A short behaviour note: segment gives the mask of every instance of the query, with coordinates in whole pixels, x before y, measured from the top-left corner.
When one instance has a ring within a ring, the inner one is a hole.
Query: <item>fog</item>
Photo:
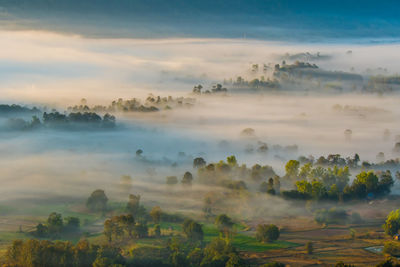
[[[370,72],[386,69],[387,75],[400,72],[399,45],[319,44],[305,44],[237,39],[190,39],[186,38],[144,39],[93,38],[42,31],[0,31],[0,93],[2,102],[59,109],[63,113],[69,106],[78,104],[81,98],[87,99],[89,106],[106,105],[117,99],[145,98],[149,95],[196,97],[194,107],[183,107],[151,113],[116,113],[117,125],[115,129],[104,131],[76,131],[45,129],[34,131],[8,131],[3,128],[0,133],[0,161],[1,173],[0,204],[25,203],[30,204],[45,200],[54,201],[65,200],[83,202],[94,189],[103,188],[112,201],[127,201],[128,193],[141,194],[145,205],[160,205],[167,210],[200,213],[205,193],[212,191],[222,192],[227,189],[196,184],[196,172],[192,166],[193,158],[201,156],[209,163],[225,160],[227,156],[235,155],[239,163],[251,166],[257,163],[272,166],[278,175],[283,175],[286,161],[305,155],[318,156],[338,153],[346,157],[358,153],[362,160],[375,161],[378,152],[384,152],[386,159],[398,157],[393,151],[396,135],[400,135],[398,96],[396,92],[380,95],[357,92],[332,94],[308,92],[304,85],[297,85],[295,90],[269,93],[231,93],[229,87],[226,95],[208,95],[192,96],[193,85],[202,84],[206,89],[229,78],[235,79],[239,76],[249,79],[272,76],[272,72],[256,73],[251,71],[252,64],[265,64],[271,67],[282,61],[286,54],[309,53],[327,56],[311,62],[328,71],[341,71],[359,74],[367,79]],[[173,189],[165,185],[165,176],[176,175],[180,179],[187,170],[194,174],[195,182],[189,195],[179,184]],[[285,213],[295,212],[285,200],[270,198],[265,203],[277,202],[276,207],[285,207]],[[121,175],[131,175],[132,187],[121,193]],[[268,143],[269,150],[265,153],[256,152],[260,142]],[[255,136],[245,137],[240,133],[247,128],[254,128]],[[238,210],[252,217],[257,211],[244,208]],[[338,110],[333,107],[337,105],[354,107],[349,110]],[[345,129],[351,129],[352,135],[350,141],[344,134]],[[297,145],[297,150],[284,150],[285,146]],[[384,129],[390,130],[389,138],[383,139]],[[143,157],[135,156],[138,149],[143,149]],[[256,210],[266,208],[263,203]]]

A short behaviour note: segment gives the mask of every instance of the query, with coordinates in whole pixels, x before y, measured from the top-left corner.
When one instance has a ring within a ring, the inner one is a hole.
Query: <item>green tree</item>
[[[256,239],[260,242],[269,242],[274,241],[278,239],[280,234],[279,228],[275,225],[271,224],[267,225],[268,224],[259,224],[256,229]]]
[[[398,210],[391,211],[387,217],[387,218],[384,225],[383,226],[384,229],[386,234],[393,236],[393,235],[397,234],[400,228],[400,209],[396,209]]]
[[[108,199],[106,195],[105,194],[104,190],[98,189],[91,194],[86,203],[86,206],[92,211],[104,211],[107,209],[107,205]]]
[[[227,162],[231,167],[235,167],[237,165],[237,161],[235,156],[233,155],[228,157],[227,158]]]
[[[200,168],[205,166],[206,165],[206,161],[201,157],[197,157],[199,158],[195,158],[193,161],[193,168]]]
[[[307,179],[309,176],[311,172],[312,168],[312,164],[311,163],[307,163],[305,164],[300,168],[299,175],[298,174],[300,180],[301,179]]]
[[[63,229],[63,219],[61,214],[54,212],[52,212],[49,216],[47,220],[47,223],[48,231],[50,234],[54,234],[56,235],[61,233]]]
[[[299,172],[299,168],[300,164],[299,161],[295,160],[289,160],[285,166],[286,173],[286,177],[290,178],[291,179],[297,179],[298,177]]]
[[[197,242],[198,241],[203,241],[203,237],[204,235],[202,227],[202,225],[190,219],[186,219],[183,224],[183,231],[186,236],[189,240]]]
[[[200,265],[201,266],[225,266],[231,257],[230,254],[232,253],[237,254],[237,253],[232,245],[228,240],[220,238],[217,238],[213,240],[204,248],[204,256]]]
[[[220,214],[222,215],[218,215],[215,220],[215,224],[218,228],[221,233],[222,233],[227,237],[229,237],[230,236],[232,232],[232,228],[234,224],[231,218],[229,217],[225,214]]]
[[[296,182],[297,191],[303,194],[310,195],[311,197],[312,193],[312,188],[313,190],[312,184],[305,180],[301,180],[301,181]]]
[[[313,198],[318,200],[326,196],[327,195],[327,191],[325,187],[321,182],[317,181],[313,181],[312,184],[312,192],[311,194]]]
[[[159,224],[161,218],[162,212],[161,208],[159,206],[155,206],[155,208],[154,206],[150,212],[150,215],[152,219],[155,224]]]

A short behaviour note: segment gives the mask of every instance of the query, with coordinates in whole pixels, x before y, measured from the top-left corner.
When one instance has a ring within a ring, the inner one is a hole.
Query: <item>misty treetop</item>
[[[11,118],[6,122],[6,127],[11,130],[19,130],[21,131],[38,129],[42,128],[55,129],[78,130],[112,129],[116,126],[116,117],[107,113],[105,115],[101,116],[96,113],[92,112],[83,112],[85,113],[78,112],[74,113],[74,112],[67,114],[63,114],[57,111],[53,111],[48,113],[44,112],[42,117],[42,121],[36,116],[32,117],[31,121],[27,121],[23,119],[19,118]]]
[[[325,60],[331,58],[327,55],[322,56],[318,53],[314,55],[309,53],[300,53],[293,55],[286,54],[281,58],[285,59],[280,64],[272,63],[264,64],[252,63],[250,67],[248,76],[253,78],[246,79],[242,76],[237,76],[236,78],[224,79],[223,84],[228,87],[224,92],[281,92],[293,90],[295,88],[301,91],[326,93],[335,92],[342,92],[381,93],[389,93],[400,90],[400,79],[398,75],[379,74],[381,75],[359,74],[354,71],[345,71],[339,70],[335,71],[322,69],[314,63],[309,63],[319,60]],[[197,94],[202,94],[203,85],[194,86],[193,92]],[[214,91],[207,90],[208,94]],[[286,60],[292,62],[287,64]]]
[[[18,115],[22,115],[24,114],[29,115],[38,114],[42,111],[36,107],[31,108],[26,106],[22,106],[15,104],[7,105],[9,104],[0,104],[0,116],[6,116],[18,114]]]
[[[249,168],[244,164],[240,165],[238,164],[235,156],[228,157],[226,162],[221,160],[217,163],[211,163],[207,165],[197,168],[198,179],[200,183],[211,184],[215,184],[237,187],[231,183],[237,181],[241,187],[246,188],[245,181],[252,183],[253,182],[259,182],[275,175],[276,175],[272,167],[268,165],[261,166],[263,165],[256,164]]]
[[[82,99],[80,105],[73,106],[68,108],[69,111],[74,112],[107,112],[111,113],[120,112],[156,112],[162,110],[167,110],[175,108],[180,108],[184,107],[188,108],[192,107],[195,103],[195,99],[187,97],[177,97],[175,98],[171,96],[166,97],[158,96],[154,96],[153,94],[149,94],[149,96],[143,101],[138,98],[134,98],[127,100],[120,98],[111,102],[111,104],[107,106],[97,105],[89,107],[86,99]]]

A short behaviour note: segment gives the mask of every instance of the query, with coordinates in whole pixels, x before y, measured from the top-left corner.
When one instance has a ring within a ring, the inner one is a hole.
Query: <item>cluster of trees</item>
[[[1,104],[0,107],[0,116],[5,116],[11,114],[35,114],[40,113],[40,110],[39,109],[35,107],[31,108],[14,104],[9,105],[5,104]]]
[[[200,94],[205,94],[207,95],[212,94],[216,94],[227,93],[228,90],[220,84],[213,85],[211,89],[210,90],[202,91],[203,87],[200,83],[199,85],[194,86],[193,91],[192,89],[193,94],[202,95]]]
[[[317,166],[328,167],[340,166],[341,167],[348,166],[351,168],[355,168],[359,167],[360,158],[358,154],[356,154],[352,157],[343,158],[340,154],[330,154],[325,158],[324,156],[320,156],[316,161],[312,156],[307,157],[303,156],[300,156],[298,160],[300,164],[310,163]]]
[[[147,220],[148,216],[147,212],[144,206],[140,204],[140,195],[138,195],[130,194],[129,197],[128,202],[126,206],[126,211],[133,216],[136,220],[140,220],[144,221]]]
[[[130,259],[128,260],[131,266],[196,266],[207,267],[211,266],[220,267],[236,267],[243,266],[243,262],[237,250],[233,246],[229,240],[224,238],[216,238],[206,245],[194,242],[185,238],[173,237],[175,238],[169,239],[165,247],[158,248],[147,246],[149,247],[144,247],[134,248],[130,253]]]
[[[286,64],[286,62],[284,60],[281,65],[277,64],[276,64],[274,68],[275,72],[284,71],[290,72],[291,71],[298,69],[308,69],[306,68],[313,69],[318,69],[318,67],[316,64],[312,64],[307,62],[295,61],[295,63],[291,64]]]
[[[194,178],[193,177],[192,173],[188,172],[185,172],[181,180],[181,183],[184,185],[190,186],[191,185]],[[178,180],[177,176],[170,176],[166,177],[166,183],[169,185],[173,185],[178,184]]]
[[[107,113],[102,117],[94,112],[83,112],[85,113],[77,112],[72,112],[67,115],[59,113],[60,112],[54,111],[56,112],[46,113],[46,111],[43,115],[43,123],[46,125],[55,126],[59,126],[63,127],[70,124],[76,124],[76,123],[105,128],[110,128],[115,127],[115,123],[116,121],[115,116],[111,115]]]
[[[287,198],[324,200],[343,200],[360,199],[380,197],[389,194],[394,183],[390,170],[384,172],[362,171],[358,174],[351,184],[349,184],[350,178],[349,166],[339,167],[335,166],[327,169],[320,166],[314,167],[311,163],[307,163],[300,167],[300,162],[295,160],[289,160],[285,167],[286,173],[284,178],[295,183],[296,189],[282,192],[282,195]]]
[[[378,163],[372,163],[365,161],[362,162],[362,167],[365,169],[381,170],[385,170],[389,169],[398,168],[400,165],[400,159],[398,158],[394,159],[389,159],[385,161],[382,161]],[[396,175],[396,177],[399,172],[397,170]]]
[[[108,219],[104,222],[104,234],[109,242],[111,242],[114,240],[120,240],[124,239],[128,237],[132,239],[133,238],[143,238],[148,236],[148,225],[144,222],[135,222],[134,218],[130,213],[125,215],[113,216],[112,218]]]
[[[198,169],[198,176],[199,182],[207,184],[216,184],[223,185],[234,188],[238,187],[239,189],[247,187],[242,179],[252,182],[259,182],[268,178],[276,175],[272,167],[268,165],[263,166],[256,164],[249,168],[244,164],[239,166],[235,156],[228,157],[226,162],[222,161],[215,163],[211,163],[207,165],[205,163],[200,167]],[[233,183],[235,181],[238,183]]]
[[[280,188],[281,186],[280,177],[276,175],[272,178],[269,178],[267,182],[265,181],[260,184],[260,189],[259,187],[260,192],[269,194],[274,195],[280,194]]]
[[[311,163],[315,166],[330,167],[338,166],[342,167],[347,166],[352,169],[362,168],[366,170],[385,170],[393,168],[400,166],[400,159],[398,158],[394,159],[382,160],[384,158],[384,154],[381,152],[377,154],[377,159],[381,159],[377,163],[372,163],[368,161],[361,160],[358,154],[356,154],[352,157],[348,157],[344,158],[339,154],[331,154],[326,157],[321,156],[316,160],[311,156],[307,157],[303,156],[300,156],[297,161],[301,164]]]
[[[7,250],[5,260],[6,262],[4,266],[13,267],[25,266],[36,267],[52,267],[56,266],[63,267],[104,267],[108,266],[119,267],[126,266],[124,257],[122,256],[119,248],[113,246],[105,245],[100,246],[91,244],[88,241],[84,240],[79,241],[75,246],[69,241],[64,242],[60,241],[53,242],[46,240],[39,240],[33,239],[28,241],[15,240]]]
[[[264,76],[250,80],[247,80],[240,76],[238,76],[235,80],[231,79],[227,80],[225,79],[223,83],[225,85],[231,86],[237,90],[252,90],[259,91],[276,90],[280,88],[279,80],[267,78],[266,80]]]
[[[363,77],[361,75],[348,72],[338,71],[329,71],[321,69],[315,64],[313,64],[306,62],[297,61],[292,64],[287,64],[284,60],[281,65],[276,63],[273,73],[274,77],[281,78],[281,80],[285,80],[291,76],[297,79],[305,78],[309,80],[314,79],[319,81],[323,80],[327,81],[331,80],[340,81],[348,81],[356,83],[359,83],[363,81]]]
[[[202,227],[202,225],[191,219],[185,219],[184,223],[183,224],[183,233],[185,234],[186,238],[192,242],[201,242],[203,241],[204,233]]]
[[[80,130],[83,126],[87,128],[111,128],[115,127],[116,123],[116,118],[108,113],[102,117],[95,113],[91,112],[87,112],[81,113],[82,112],[72,113],[66,115],[55,111],[48,113],[44,111],[42,121],[36,116],[32,116],[31,121],[27,121],[21,118],[10,118],[7,122],[6,127],[12,130],[28,130],[37,129],[41,127],[62,128],[69,127],[67,128],[75,127],[79,127]]]
[[[92,107],[88,107],[86,99],[82,99],[80,105],[76,105],[68,108],[69,111],[76,112],[108,112],[112,113],[117,112],[156,112],[162,109],[170,109],[176,107],[191,107],[195,103],[195,99],[191,98],[180,97],[174,98],[171,96],[166,97],[156,96],[151,94],[143,101],[137,98],[134,98],[127,100],[120,98],[117,100],[113,101],[110,105],[106,106],[98,105]]]
[[[63,219],[62,214],[57,213],[53,211],[48,217],[47,222],[44,224],[40,223],[36,226],[34,231],[32,233],[34,236],[42,238],[50,237],[51,238],[58,238],[61,234],[78,232],[80,229],[80,219],[77,217],[67,217]]]

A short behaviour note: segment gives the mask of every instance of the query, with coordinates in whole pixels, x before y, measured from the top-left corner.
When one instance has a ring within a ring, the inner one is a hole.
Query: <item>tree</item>
[[[305,164],[300,168],[299,177],[301,179],[307,179],[309,176],[312,169],[312,165],[311,163],[307,163]]]
[[[201,157],[197,157],[199,158],[195,158],[193,161],[193,168],[200,168],[205,166],[206,165],[206,161]]]
[[[226,266],[227,263],[231,257],[231,253],[238,255],[236,254],[238,254],[232,245],[228,240],[220,238],[217,238],[213,240],[204,248],[204,255],[201,262],[200,266]]]
[[[109,243],[110,241],[111,243],[114,230],[115,225],[113,221],[110,219],[109,219],[104,222],[104,230],[103,232],[106,237]]]
[[[155,208],[154,206],[150,212],[150,216],[151,216],[153,221],[155,224],[159,224],[161,217],[162,211],[160,207],[159,206],[155,206]]]
[[[309,242],[307,242],[305,246],[307,254],[311,255],[312,253],[313,255],[313,244],[310,240]]]
[[[182,184],[185,185],[191,185],[193,180],[193,177],[191,173],[190,172],[186,172],[183,177],[182,180]]]
[[[86,203],[86,206],[92,211],[105,211],[107,208],[107,203],[108,199],[106,195],[105,194],[104,190],[98,189],[91,194]]]
[[[47,226],[46,226],[41,223],[39,223],[36,227],[36,229],[34,233],[34,235],[41,238],[46,237],[48,233],[48,229]]]
[[[124,238],[125,234],[127,234],[130,238],[134,237],[135,233],[135,228],[136,226],[134,217],[130,214],[126,214],[125,216],[124,214],[119,216],[114,216],[104,222],[104,234],[107,238],[108,241],[111,242],[113,238],[118,239]]]
[[[201,225],[193,220],[189,219],[186,219],[183,224],[183,231],[187,238],[192,241],[196,242],[197,241],[203,241],[203,238],[204,234],[202,229],[202,225]]]
[[[48,232],[51,234],[58,234],[62,232],[63,226],[63,222],[62,215],[58,213],[54,212],[50,214],[47,220],[47,222]]]
[[[259,224],[256,229],[256,239],[260,242],[269,242],[274,241],[278,239],[280,234],[279,228],[275,225],[271,224],[267,225],[268,224]]]
[[[376,192],[378,188],[378,184],[379,180],[378,178],[373,171],[365,172],[367,171],[362,171],[361,173],[356,176],[356,178],[355,183],[362,184],[363,184],[367,187],[366,188],[367,193],[372,192]]]
[[[389,194],[394,183],[390,170],[386,170],[388,171],[384,172],[381,174],[378,186],[378,193],[382,195],[384,195]]]
[[[297,179],[299,172],[299,168],[300,164],[299,161],[295,160],[289,160],[285,166],[286,176],[287,177],[291,179]]]
[[[141,157],[143,153],[143,150],[142,149],[138,149],[136,152],[136,156],[139,157]]]
[[[312,184],[305,180],[301,180],[301,181],[296,182],[297,191],[303,194],[311,196],[312,192]]]
[[[327,191],[325,187],[321,182],[317,181],[313,181],[312,184],[312,192],[311,194],[313,198],[318,200],[325,197],[327,195]]]
[[[237,161],[235,156],[233,155],[228,157],[227,158],[227,163],[231,166],[233,167],[237,165]]]
[[[400,228],[400,209],[396,209],[398,210],[391,211],[387,217],[387,218],[384,225],[383,226],[384,229],[386,234],[393,236],[393,235],[397,234]]]
[[[225,214],[220,214],[222,215],[218,215],[215,220],[215,224],[218,228],[221,233],[222,233],[227,237],[231,234],[232,228],[234,224],[231,218],[229,217]]]

